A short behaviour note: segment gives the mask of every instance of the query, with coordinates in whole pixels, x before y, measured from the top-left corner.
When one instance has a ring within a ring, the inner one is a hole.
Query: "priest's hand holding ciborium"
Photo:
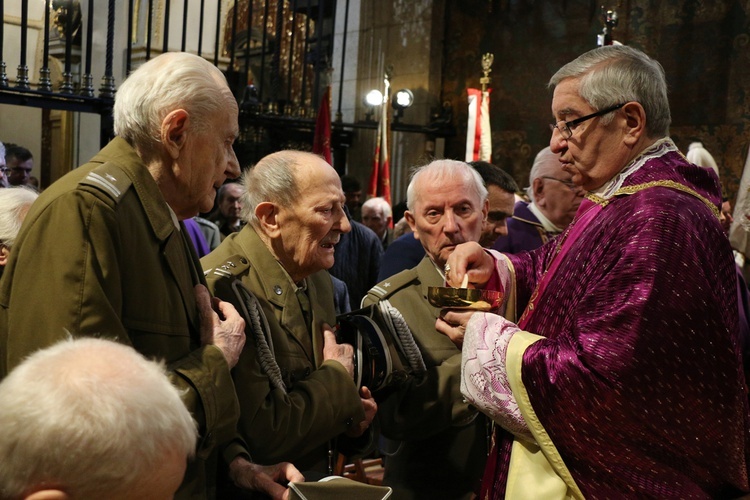
[[[499,313],[505,301],[501,280],[497,279],[497,268],[496,259],[476,242],[469,242],[457,246],[449,257],[444,270],[447,287],[430,287],[428,291],[428,299],[433,306],[442,308],[440,315],[436,322],[436,329],[450,338],[457,347],[461,348],[466,325],[475,312],[488,312]]]

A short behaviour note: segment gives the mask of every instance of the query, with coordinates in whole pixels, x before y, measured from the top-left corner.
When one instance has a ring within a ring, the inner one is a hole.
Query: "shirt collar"
[[[621,188],[627,178],[644,166],[646,162],[653,158],[661,156],[670,151],[677,151],[677,148],[668,136],[657,141],[635,158],[611,179],[598,189],[591,193],[605,199],[612,197],[617,190]]]
[[[561,233],[562,229],[553,224],[542,212],[539,208],[534,202],[528,203],[528,208],[540,222],[546,232],[551,233]]]

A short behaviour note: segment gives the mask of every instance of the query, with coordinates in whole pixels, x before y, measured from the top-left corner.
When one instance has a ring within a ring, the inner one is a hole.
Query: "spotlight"
[[[367,105],[372,107],[382,105],[384,100],[383,99],[383,95],[378,89],[374,89],[369,91],[365,97],[365,102]]]
[[[414,98],[413,93],[408,89],[401,89],[396,93],[392,103],[393,108],[402,110],[409,107],[413,104]]]

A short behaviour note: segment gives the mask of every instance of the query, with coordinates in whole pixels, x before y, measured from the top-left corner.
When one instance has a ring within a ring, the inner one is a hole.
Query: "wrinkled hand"
[[[435,326],[437,331],[449,337],[452,342],[460,349],[462,348],[467,323],[477,311],[471,310],[460,310],[442,309]]]
[[[237,456],[231,463],[229,467],[229,476],[237,487],[247,490],[264,493],[275,500],[287,500],[290,496],[290,491],[286,484],[293,482],[304,482],[304,477],[295,466],[288,462],[284,462],[269,466],[264,466],[252,463],[242,456]]]
[[[346,432],[347,436],[352,437],[360,437],[369,428],[377,412],[377,404],[369,389],[364,386],[360,388],[359,393],[365,414],[365,419],[361,421]]]
[[[245,343],[245,322],[232,304],[211,297],[206,287],[202,285],[195,285],[194,291],[199,312],[201,328],[201,345],[214,345],[222,351],[230,369],[236,365]]]
[[[354,365],[353,360],[354,352],[353,347],[349,344],[338,344],[337,340],[332,328],[328,324],[324,323],[323,328],[324,343],[323,350],[323,360],[335,360],[342,364],[350,376],[354,377]]]
[[[468,242],[458,245],[448,258],[446,265],[450,270],[446,275],[446,280],[449,286],[460,287],[465,274],[469,275],[470,288],[484,288],[491,277],[495,269],[495,259],[490,255],[476,242]]]

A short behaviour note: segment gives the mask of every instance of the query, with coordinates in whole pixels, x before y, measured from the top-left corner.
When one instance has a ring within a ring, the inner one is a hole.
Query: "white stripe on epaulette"
[[[101,176],[91,171],[86,177],[86,179],[96,184],[110,192],[114,198],[118,198],[121,194],[121,191],[117,187],[107,180]]]
[[[231,277],[232,275],[233,274],[225,270],[219,268],[215,268],[214,270],[214,274],[219,275],[226,277]]]
[[[373,287],[372,287],[370,291],[372,293],[381,297],[385,296],[388,292],[389,291],[377,285]]]

